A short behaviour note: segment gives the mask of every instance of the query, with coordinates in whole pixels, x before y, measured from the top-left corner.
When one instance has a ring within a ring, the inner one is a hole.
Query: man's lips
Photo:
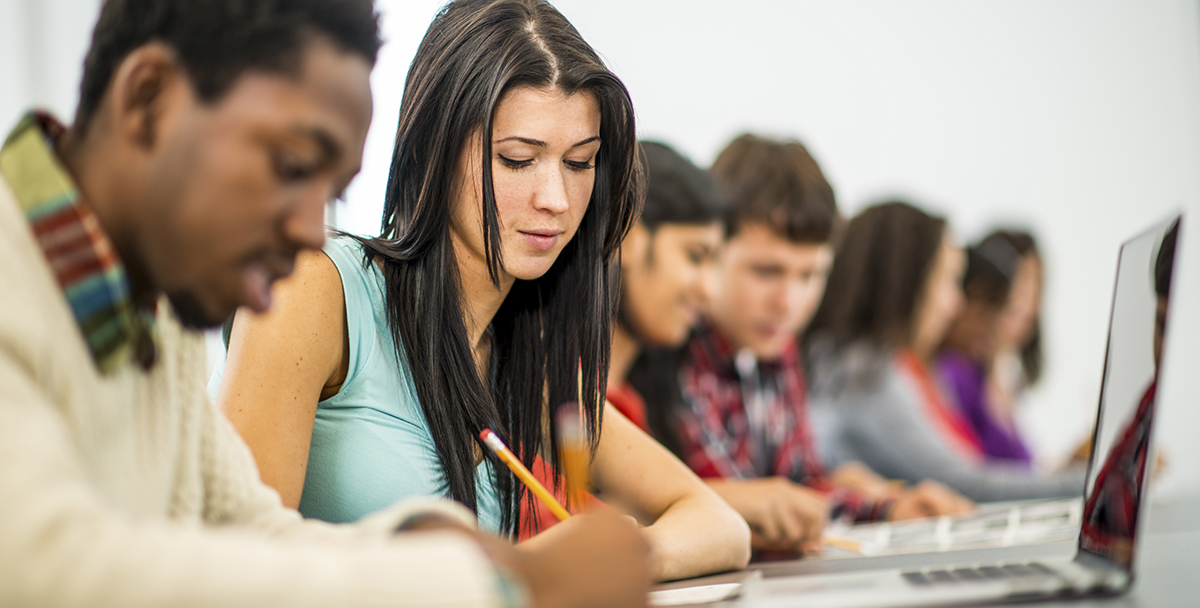
[[[294,258],[289,259],[285,256],[280,256],[275,259],[259,260],[249,263],[243,268],[242,277],[243,292],[246,305],[256,312],[261,313],[266,311],[272,302],[271,287],[276,280],[290,275],[294,265]]]
[[[270,289],[272,278],[264,264],[256,263],[247,266],[242,273],[243,292],[245,300],[245,304],[257,313],[265,312],[269,308],[271,301],[271,293]]]

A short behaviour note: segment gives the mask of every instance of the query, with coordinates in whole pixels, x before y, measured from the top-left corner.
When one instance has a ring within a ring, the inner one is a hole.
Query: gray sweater
[[[885,477],[915,482],[928,478],[942,482],[977,502],[1076,496],[1082,494],[1085,472],[1081,466],[1050,477],[1022,467],[997,463],[973,463],[958,456],[923,414],[919,388],[896,367],[893,354],[863,345],[851,345],[836,350],[819,346],[809,351],[812,422],[820,451],[830,469],[847,461],[859,461]]]

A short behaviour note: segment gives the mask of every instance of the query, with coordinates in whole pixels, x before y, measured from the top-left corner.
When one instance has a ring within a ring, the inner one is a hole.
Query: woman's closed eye
[[[516,170],[522,169],[531,166],[533,163],[533,159],[515,159],[507,157],[501,154],[497,154],[497,158],[499,158],[502,164],[509,169]]]
[[[563,162],[571,169],[580,172],[591,170],[595,167],[594,163],[592,159],[580,161],[567,159]]]

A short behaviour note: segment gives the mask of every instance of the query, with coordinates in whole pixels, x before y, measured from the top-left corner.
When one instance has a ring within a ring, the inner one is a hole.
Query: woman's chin
[[[535,280],[540,278],[548,272],[553,265],[553,259],[546,260],[542,259],[532,260],[526,259],[517,261],[515,264],[506,264],[506,269],[509,275],[518,280],[529,281]]]

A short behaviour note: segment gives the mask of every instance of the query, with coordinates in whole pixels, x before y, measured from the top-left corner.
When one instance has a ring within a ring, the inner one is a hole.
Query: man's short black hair
[[[1155,262],[1154,274],[1156,295],[1163,298],[1169,297],[1171,288],[1175,254],[1180,220],[1176,219],[1164,234]]]
[[[92,43],[85,60],[74,128],[84,132],[106,91],[117,67],[128,54],[149,42],[158,41],[172,48],[202,101],[212,102],[224,94],[239,76],[249,70],[297,74],[302,67],[303,53],[314,37],[321,36],[342,50],[360,55],[373,66],[381,43],[377,15],[372,0],[105,0],[93,33]]]

